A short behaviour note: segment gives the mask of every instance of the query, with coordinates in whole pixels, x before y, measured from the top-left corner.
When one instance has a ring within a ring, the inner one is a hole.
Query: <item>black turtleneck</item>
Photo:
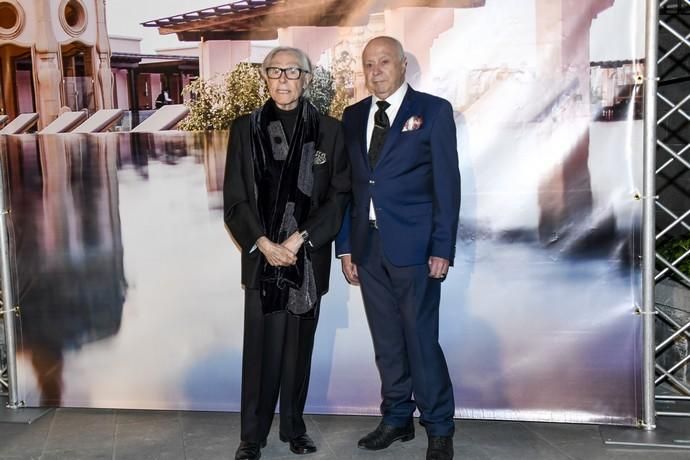
[[[276,105],[276,116],[280,121],[284,130],[288,144],[290,143],[294,130],[298,114],[299,104],[293,109],[289,110],[285,110],[281,109]]]

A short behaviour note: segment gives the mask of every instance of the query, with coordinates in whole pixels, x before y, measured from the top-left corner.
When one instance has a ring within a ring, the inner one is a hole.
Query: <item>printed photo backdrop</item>
[[[644,9],[642,0],[493,0],[418,2],[391,2],[352,1],[339,26],[290,27],[280,32],[278,43],[305,48],[316,63],[334,74],[337,91],[352,103],[366,96],[359,57],[366,40],[383,33],[399,38],[408,53],[408,80],[414,88],[447,98],[455,109],[462,180],[462,203],[456,262],[442,288],[441,339],[453,378],[457,417],[635,424],[640,412],[640,318],[633,314],[641,292],[639,255],[642,136],[641,89],[634,77],[643,73]],[[237,411],[239,407],[243,311],[239,253],[223,225],[221,192],[228,132],[193,133],[9,136],[1,144],[11,197],[15,268],[21,311],[19,365],[21,398],[29,405]],[[346,284],[335,260],[330,291],[324,299],[315,347],[307,411],[316,413],[378,414],[379,381],[359,290]]]

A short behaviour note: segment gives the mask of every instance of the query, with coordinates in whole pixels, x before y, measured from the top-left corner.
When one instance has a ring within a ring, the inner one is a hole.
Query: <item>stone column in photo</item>
[[[305,52],[311,60],[313,65],[317,65],[324,53],[332,49],[338,43],[339,35],[337,27],[291,27],[278,29],[278,39],[281,46],[286,46],[298,48]]]
[[[94,91],[96,99],[96,109],[109,109],[113,108],[113,77],[110,65],[111,52],[110,43],[107,31],[106,19],[105,0],[96,0],[96,17],[97,39],[95,47],[93,49],[93,75],[97,76],[94,80]]]
[[[545,101],[546,116],[555,124],[567,123],[571,125],[569,138],[564,138],[560,144],[566,144],[569,150],[560,161],[553,161],[557,165],[551,173],[543,179],[539,187],[538,197],[540,210],[539,235],[541,241],[546,244],[564,237],[563,232],[588,223],[593,206],[590,174],[588,166],[589,152],[590,98],[590,61],[589,50],[591,25],[596,16],[613,5],[613,0],[535,0],[537,50],[539,63],[538,78],[549,88],[558,87],[559,91],[548,95]]]
[[[35,93],[35,106],[39,115],[38,128],[42,128],[57,118],[63,100],[61,86],[62,74],[61,74],[59,45],[53,31],[51,10],[54,6],[51,1],[35,0],[36,41],[33,52],[33,73]]]
[[[0,80],[2,83],[2,101],[0,101],[5,114],[11,119],[15,118],[17,115],[17,101],[15,89],[15,74],[12,67],[12,55],[10,46],[3,46],[0,50],[0,61],[3,65],[1,70],[2,74]]]
[[[247,40],[207,40],[202,40],[199,45],[199,74],[201,79],[208,80],[212,79],[220,75],[232,71],[240,62],[249,62],[251,55],[251,43]]]

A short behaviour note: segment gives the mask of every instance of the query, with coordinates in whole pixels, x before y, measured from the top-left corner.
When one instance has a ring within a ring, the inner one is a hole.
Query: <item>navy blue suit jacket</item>
[[[444,99],[414,90],[409,87],[388,134],[377,164],[372,171],[369,165],[367,154],[366,135],[367,122],[372,100],[371,96],[345,109],[343,117],[346,147],[351,162],[353,198],[336,241],[336,254],[351,254],[354,264],[363,260],[367,239],[370,199],[373,199],[383,250],[388,260],[396,266],[426,264],[430,256],[442,257],[453,263],[460,206],[460,181],[455,124],[451,104]],[[422,117],[422,124],[419,129],[403,132],[404,123],[412,116]]]

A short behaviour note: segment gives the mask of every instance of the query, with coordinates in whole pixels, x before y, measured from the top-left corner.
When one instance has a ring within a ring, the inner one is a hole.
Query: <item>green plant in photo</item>
[[[265,83],[261,77],[258,64],[240,63],[230,72],[219,76],[212,80],[196,79],[184,87],[182,92],[191,113],[180,123],[180,129],[188,131],[227,130],[234,119],[241,115],[249,113],[264,104],[269,96]],[[330,70],[321,66],[314,67],[312,80],[307,96],[320,112],[340,119],[345,108],[350,102],[350,92],[344,85],[351,80],[351,71],[341,66],[338,61]]]
[[[260,66],[244,62],[238,64],[225,80],[229,101],[229,106],[228,110],[229,114],[234,119],[241,115],[248,113],[263,105],[269,97],[268,91],[265,83],[260,74]]]
[[[673,262],[684,254],[690,250],[690,236],[686,237],[676,237],[668,240],[657,247],[657,252],[663,257],[670,262]],[[690,277],[690,255],[687,255],[681,262],[676,265],[676,268],[684,274]],[[670,275],[675,277],[675,272]]]
[[[336,66],[332,66],[330,70],[320,66],[316,66],[313,72],[313,79],[309,89],[309,98],[319,112],[326,114],[338,119],[341,119],[343,111],[350,103],[349,94],[343,84],[344,79],[339,74]]]
[[[328,114],[331,102],[335,94],[335,81],[331,72],[320,66],[316,66],[313,70],[313,78],[308,90],[308,98],[321,114]]]
[[[259,107],[268,99],[268,92],[259,72],[258,67],[249,63],[240,63],[230,72],[211,80],[196,79],[184,87],[183,94],[186,100],[185,104],[189,107],[190,113],[180,124],[180,129],[190,131],[217,130],[227,129],[234,119]]]
[[[336,86],[335,94],[330,104],[328,114],[333,117],[337,119],[341,119],[344,111],[347,106],[350,105],[350,97],[348,91],[344,87],[340,86]]]

